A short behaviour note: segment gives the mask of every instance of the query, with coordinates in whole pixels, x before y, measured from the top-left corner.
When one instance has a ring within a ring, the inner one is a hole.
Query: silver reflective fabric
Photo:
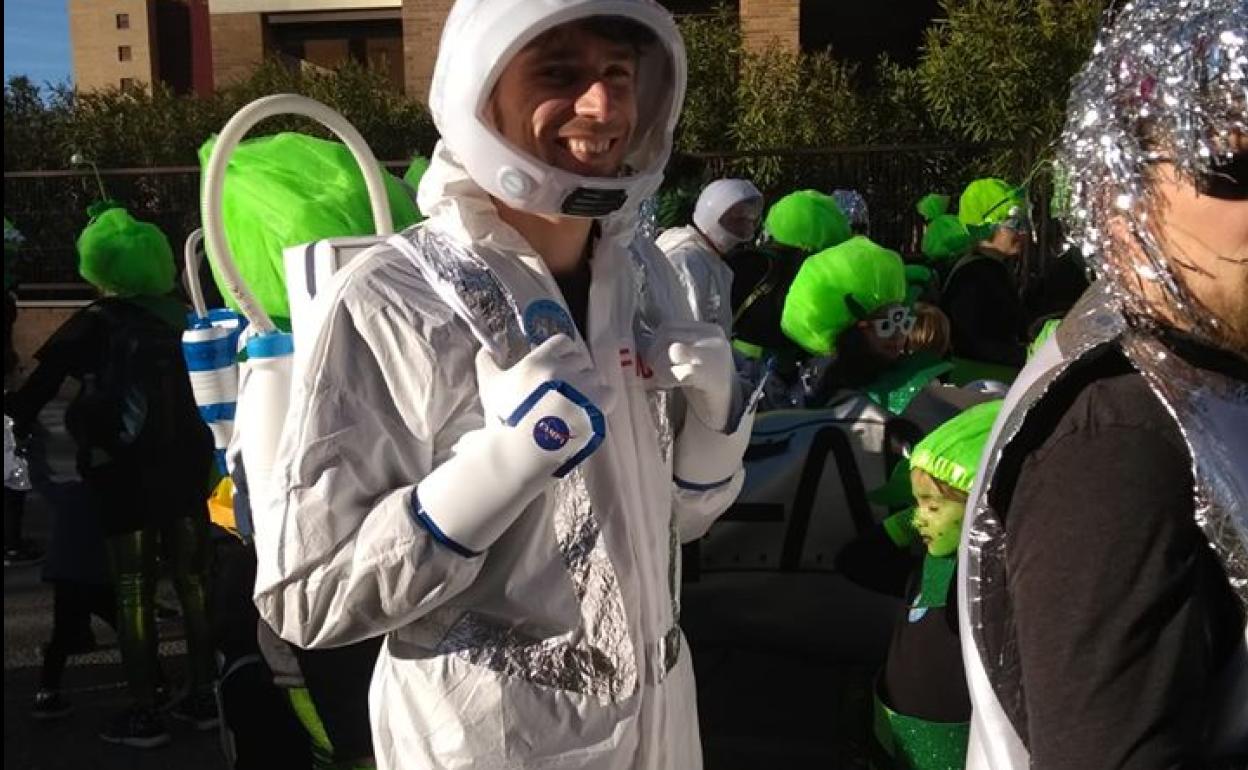
[[[1217,340],[1218,322],[1184,286],[1182,265],[1192,261],[1184,254],[1168,253],[1152,225],[1159,205],[1157,187],[1149,182],[1150,168],[1163,160],[1173,164],[1181,178],[1191,180],[1233,156],[1232,134],[1248,131],[1248,0],[1132,0],[1119,9],[1113,23],[1104,26],[1089,60],[1073,81],[1057,159],[1060,206],[1070,239],[1099,277],[1109,281],[1126,309],[1145,311],[1149,302],[1145,287],[1156,286],[1166,293],[1166,304],[1193,321],[1198,334]]]
[[[1197,523],[1222,562],[1234,593],[1248,611],[1248,384],[1205,370],[1198,370],[1168,350],[1157,340],[1141,334],[1130,334],[1123,341],[1124,351],[1177,422],[1193,459],[1193,473],[1196,483],[1195,514]]]
[[[559,549],[580,606],[581,625],[564,638],[531,639],[474,612],[466,612],[452,624],[439,647],[439,652],[457,654],[473,663],[539,684],[592,695],[605,703],[630,697],[637,687],[636,656],[616,575],[601,538],[601,528],[592,508],[584,467],[580,465],[545,493],[553,508],[553,522]],[[523,329],[523,318],[512,295],[479,255],[427,227],[416,227],[403,233],[416,250],[403,250],[412,257],[433,288],[470,327],[483,344],[490,344],[500,366],[509,367],[532,349]]]
[[[658,237],[660,229],[659,216],[659,200],[657,196],[651,196],[642,202],[639,209],[638,230],[638,236],[645,240],[653,241]]]
[[[1038,373],[1026,371],[1015,385],[1022,393],[1003,416],[979,474],[981,481],[967,512],[963,562],[966,622],[970,629],[976,661],[968,661],[968,670],[981,663],[997,702],[1019,737],[1027,735],[1027,720],[1014,621],[1007,585],[1005,526],[989,500],[1002,459],[1032,410],[1073,367],[1092,351],[1114,345],[1121,348],[1177,422],[1193,460],[1195,520],[1221,560],[1237,598],[1248,607],[1248,447],[1248,386],[1189,365],[1143,329],[1131,328],[1122,317],[1114,288],[1105,281],[1096,283],[1060,325],[1055,339],[1061,355],[1057,364]]]

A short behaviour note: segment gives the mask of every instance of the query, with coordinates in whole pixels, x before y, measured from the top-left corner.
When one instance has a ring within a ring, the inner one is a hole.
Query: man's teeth
[[[611,140],[599,140],[569,139],[567,142],[568,148],[573,154],[580,155],[593,155],[603,153],[610,149],[611,144]]]

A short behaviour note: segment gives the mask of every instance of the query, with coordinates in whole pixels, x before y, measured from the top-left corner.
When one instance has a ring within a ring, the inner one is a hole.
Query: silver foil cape
[[[1000,705],[1020,736],[1027,735],[1027,721],[1012,607],[1007,587],[1005,526],[989,499],[1006,453],[1034,407],[1090,352],[1118,345],[1176,421],[1192,458],[1195,520],[1222,563],[1237,599],[1248,609],[1248,451],[1248,385],[1189,365],[1146,331],[1127,326],[1111,287],[1098,281],[1070,313],[1056,332],[1061,362],[1021,385],[1025,393],[1004,419],[980,474],[984,481],[967,520],[966,579],[966,606],[974,643]]]
[[[1248,0],[1135,0],[1124,5],[1113,24],[1103,28],[1092,55],[1073,83],[1057,163],[1057,174],[1069,187],[1070,198],[1064,215],[1070,239],[1099,277],[1109,281],[1127,310],[1146,313],[1145,286],[1158,283],[1166,296],[1167,304],[1199,325],[1199,335],[1216,340],[1218,323],[1185,288],[1179,266],[1191,264],[1182,254],[1166,254],[1151,224],[1159,202],[1147,179],[1148,167],[1162,159],[1172,162],[1184,180],[1209,172],[1213,163],[1230,158],[1232,132],[1248,130]],[[1121,222],[1122,232],[1111,232],[1111,222]]]
[[[616,573],[605,548],[582,465],[555,484],[546,494],[553,502],[553,521],[558,547],[580,606],[581,626],[565,635],[551,638],[533,638],[482,614],[466,611],[452,622],[439,647],[439,652],[456,654],[476,664],[535,683],[591,695],[604,703],[626,699],[638,685],[637,657]],[[439,295],[448,300],[482,343],[489,346],[500,366],[508,368],[532,349],[523,329],[523,316],[513,296],[481,256],[428,227],[416,227],[402,233],[422,259],[417,265]],[[679,653],[679,630],[675,624],[648,658],[656,658],[663,666],[655,675],[661,679],[675,663]],[[665,419],[657,422],[664,451],[670,453],[671,430],[664,396],[652,395],[651,408]],[[654,321],[639,313],[634,327],[652,333]],[[673,591],[679,588],[679,574],[674,576]]]

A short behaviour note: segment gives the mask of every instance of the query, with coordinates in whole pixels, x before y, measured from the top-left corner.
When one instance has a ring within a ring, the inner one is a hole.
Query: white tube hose
[[[318,121],[332,131],[348,147],[362,171],[371,206],[375,227],[378,235],[390,235],[394,233],[392,217],[381,171],[374,155],[361,135],[346,119],[324,104],[303,96],[292,94],[279,94],[258,99],[238,111],[227,123],[218,136],[202,181],[201,196],[201,219],[210,257],[216,266],[227,293],[235,299],[241,312],[259,335],[278,331],[271,319],[245,284],[237,268],[225,234],[222,213],[226,171],[229,159],[238,145],[253,127],[269,117],[286,114],[296,114]]]

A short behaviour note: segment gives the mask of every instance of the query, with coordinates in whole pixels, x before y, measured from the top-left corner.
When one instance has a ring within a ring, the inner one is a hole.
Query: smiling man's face
[[[519,149],[556,168],[584,176],[610,177],[619,175],[638,119],[636,97],[638,50],[632,43],[611,41],[596,33],[591,25],[573,22],[545,33],[518,53],[503,71],[494,90],[492,101],[493,120],[501,135]]]

